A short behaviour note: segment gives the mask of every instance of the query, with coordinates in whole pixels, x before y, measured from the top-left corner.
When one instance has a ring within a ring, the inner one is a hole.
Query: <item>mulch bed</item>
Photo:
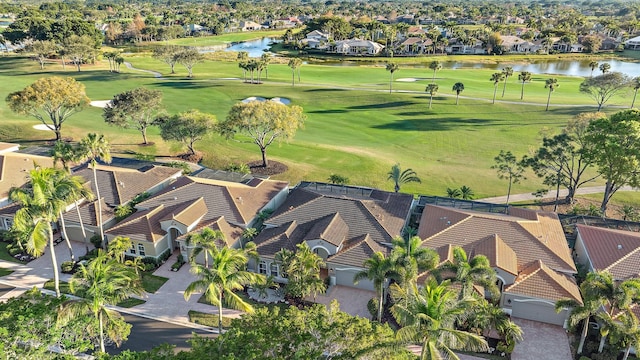
[[[195,154],[186,153],[178,155],[178,158],[184,161],[185,161],[198,164],[202,160],[203,156],[202,152],[197,151]]]
[[[258,160],[259,161],[254,161],[247,163],[250,169],[252,174],[263,175],[269,176],[274,175],[280,174],[286,172],[288,169],[287,165],[276,161],[271,160],[267,163],[270,164],[266,168],[262,166],[262,161]]]

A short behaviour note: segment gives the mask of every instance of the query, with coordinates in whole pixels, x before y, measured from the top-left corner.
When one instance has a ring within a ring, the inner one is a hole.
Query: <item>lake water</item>
[[[466,62],[447,61],[443,62],[443,68],[452,69],[472,68],[473,69],[489,69],[499,71],[507,66],[511,66],[515,72],[528,71],[534,74],[546,74],[587,77],[591,75],[591,69],[589,66],[590,60],[537,60],[527,63],[502,63],[493,64]],[[248,41],[237,44],[227,48],[226,51],[247,51],[250,57],[260,57],[264,52],[268,51],[270,43],[280,41],[274,38],[266,37],[258,40]],[[599,63],[608,62],[611,66],[610,71],[620,72],[632,77],[640,76],[640,63],[629,62],[610,59],[612,60],[598,60]],[[377,61],[373,59],[370,61],[330,61],[316,62],[320,64],[334,66],[385,65],[385,61]],[[413,65],[402,65],[418,68],[428,68],[428,63]],[[596,69],[592,72],[595,76],[601,74],[600,70]],[[315,64],[312,60],[310,63]]]

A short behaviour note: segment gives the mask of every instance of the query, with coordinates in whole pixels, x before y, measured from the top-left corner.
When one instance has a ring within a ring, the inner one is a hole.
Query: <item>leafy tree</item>
[[[254,311],[253,307],[234,292],[235,291],[244,289],[244,286],[263,281],[263,276],[258,274],[252,273],[245,270],[247,262],[247,255],[243,250],[233,249],[226,246],[220,248],[214,247],[211,248],[211,253],[212,260],[210,268],[197,264],[192,264],[191,271],[199,279],[188,285],[184,293],[185,300],[188,300],[194,293],[203,292],[206,300],[218,308],[218,327],[219,333],[222,333],[222,310],[223,306],[227,306],[250,313]]]
[[[179,64],[183,65],[188,72],[188,78],[192,78],[193,74],[192,70],[194,66],[198,63],[202,62],[205,56],[198,52],[198,50],[194,48],[188,48],[180,51],[174,54],[175,62]]]
[[[56,43],[50,40],[37,40],[32,43],[26,47],[26,50],[34,54],[40,65],[40,69],[44,69],[45,64],[46,60],[57,52],[57,47]]]
[[[589,64],[590,70],[591,68],[591,73],[590,77],[593,77],[593,72],[597,67],[598,69],[599,63],[596,61],[591,61]]]
[[[512,184],[517,184],[520,180],[524,178],[524,168],[521,162],[518,162],[515,156],[509,151],[501,150],[499,155],[494,158],[496,164],[490,167],[497,170],[498,178],[501,179],[507,179],[509,183],[506,203],[508,206]]]
[[[612,66],[608,63],[603,63],[599,65],[599,68],[603,75],[604,75],[610,71],[611,67]]]
[[[504,82],[502,94],[502,97],[504,97],[505,92],[508,79],[508,78],[512,76],[514,71],[512,67],[506,67],[502,69],[502,73],[504,78]]]
[[[581,44],[583,45],[583,51],[589,53],[594,53],[598,52],[602,44],[602,39],[599,37],[595,35],[588,35],[582,38]]]
[[[385,291],[384,290],[386,284],[389,279],[398,279],[399,275],[395,268],[394,263],[381,252],[376,252],[364,262],[364,269],[354,275],[354,284],[357,284],[360,280],[367,279],[371,280],[379,296],[379,300],[377,318],[378,323],[382,321],[383,304]]]
[[[456,329],[456,323],[465,318],[473,305],[477,303],[476,299],[469,297],[456,300],[454,293],[448,290],[449,281],[438,284],[435,279],[431,278],[415,293],[408,293],[395,284],[391,284],[391,293],[395,303],[391,309],[393,315],[402,327],[397,333],[397,338],[406,343],[422,343],[422,350],[420,356],[421,360],[444,359],[442,358],[459,359],[453,350],[464,350],[481,352],[488,350],[488,345],[484,338],[476,334]]]
[[[115,95],[109,105],[104,108],[103,115],[104,120],[109,124],[124,128],[134,128],[140,132],[143,138],[143,144],[148,144],[146,132],[148,127],[154,124],[158,115],[162,110],[162,92],[158,90],[152,90],[144,87],[140,87]]]
[[[200,140],[210,132],[215,129],[217,120],[214,115],[203,113],[195,109],[189,111],[180,113],[176,115],[168,117],[160,117],[157,121],[160,127],[161,133],[161,137],[165,140],[181,141],[185,144],[192,155],[196,153],[194,147],[194,143]]]
[[[549,90],[547,103],[545,111],[548,111],[550,102],[550,97],[552,92],[559,86],[558,82],[556,78],[550,78],[546,80],[545,81],[545,88]]]
[[[96,55],[95,41],[96,40],[87,35],[82,36],[72,35],[69,37],[64,39],[62,45],[66,54],[72,61],[76,67],[78,72],[80,72],[82,64],[94,59]]]
[[[585,141],[588,145],[586,156],[597,168],[598,172],[606,181],[604,194],[600,209],[602,214],[606,214],[607,205],[612,196],[623,186],[630,185],[635,187],[640,186],[640,173],[639,169],[640,157],[640,110],[632,109],[619,112],[611,116],[591,121],[585,136]]]
[[[292,86],[295,86],[295,76],[297,70],[298,79],[298,82],[300,82],[300,68],[302,65],[302,60],[298,58],[291,58],[288,63],[288,67],[290,67],[292,71]]]
[[[327,180],[328,181],[333,184],[341,185],[345,185],[348,184],[349,180],[347,177],[341,175],[335,174],[331,174]]]
[[[108,307],[115,305],[133,295],[140,296],[144,294],[140,278],[134,269],[128,267],[114,259],[110,258],[104,251],[98,249],[98,255],[85,266],[81,264],[78,272],[74,274],[69,284],[71,291],[82,296],[81,298],[67,302],[60,309],[59,316],[64,319],[71,319],[80,314],[91,314],[99,323],[99,343],[101,352],[105,352],[105,335],[119,346],[121,342],[127,338],[130,331],[131,325],[127,324],[119,313]]]
[[[187,246],[194,246],[194,249],[191,254],[190,261],[195,264],[195,259],[200,253],[204,252],[205,262],[204,266],[209,269],[209,260],[208,262],[209,255],[215,252],[214,248],[216,248],[223,244],[225,240],[225,236],[223,232],[219,230],[214,230],[210,228],[204,228],[201,232],[189,235],[186,242]]]
[[[110,147],[108,142],[103,135],[97,135],[93,133],[90,133],[80,141],[80,150],[81,158],[89,160],[93,175],[93,182],[96,194],[97,208],[102,210],[101,199],[98,182],[97,181],[97,173],[96,171],[98,159],[106,163],[111,163],[111,158]],[[102,216],[102,211],[98,211],[98,225],[100,233],[100,244],[104,239],[104,230]]]
[[[453,85],[452,89],[456,94],[456,105],[458,105],[459,96],[462,91],[464,91],[464,84],[461,82],[457,82]]]
[[[453,262],[446,261],[439,266],[434,273],[438,279],[448,279],[455,283],[460,283],[462,287],[460,292],[459,299],[462,299],[472,295],[473,285],[478,285],[482,287],[491,294],[492,298],[497,299],[500,295],[500,290],[496,287],[497,279],[496,274],[491,266],[487,257],[483,255],[477,255],[469,259],[463,248],[456,246],[453,250]]]
[[[390,259],[399,275],[396,280],[409,292],[413,291],[417,285],[417,279],[420,273],[432,270],[436,267],[439,261],[439,256],[434,250],[423,246],[423,241],[417,236],[407,237],[408,238],[396,237],[392,240],[393,248]]]
[[[429,65],[429,69],[433,70],[432,84],[433,83],[435,82],[435,78],[437,71],[442,69],[442,63],[439,61],[432,61]]]
[[[131,248],[133,243],[130,238],[121,236],[117,236],[112,240],[109,243],[107,247],[107,255],[112,258],[117,260],[119,263],[124,264],[125,260],[125,252]]]
[[[171,74],[175,74],[175,65],[177,62],[176,54],[182,50],[179,46],[169,45],[165,46],[159,46],[154,48],[152,56],[170,66],[171,70]]]
[[[55,132],[57,141],[61,139],[61,132],[62,124],[71,116],[80,111],[89,104],[89,99],[85,93],[85,86],[72,78],[49,77],[37,79],[34,83],[19,91],[11,93],[7,96],[6,100],[10,109],[19,114],[32,116],[40,121],[49,128]]]
[[[532,75],[530,72],[526,71],[522,71],[518,76],[518,78],[521,83],[521,96],[520,100],[523,100],[524,94],[524,87],[526,83],[531,81],[532,77]]]
[[[267,167],[268,165],[266,154],[267,147],[271,145],[274,141],[292,138],[295,134],[298,128],[302,127],[305,118],[302,107],[296,106],[288,106],[272,101],[253,101],[246,103],[237,103],[231,109],[226,119],[219,126],[221,133],[228,137],[233,137],[236,132],[241,132],[247,135],[260,149],[262,155],[263,167]]]
[[[325,264],[322,258],[313,252],[306,243],[296,244],[296,251],[294,252],[284,249],[278,252],[275,257],[282,265],[282,272],[288,281],[285,287],[285,292],[290,296],[297,299],[301,299],[308,296],[323,292],[327,289],[324,282],[320,277],[320,270]]]
[[[632,102],[630,108],[634,108],[636,98],[638,90],[640,89],[640,77],[636,77],[632,79],[630,84],[633,90],[634,90],[634,94]]]
[[[431,109],[431,108],[433,97],[437,92],[439,88],[439,87],[437,84],[433,83],[428,85],[427,86],[425,89],[426,92],[430,94],[429,109]]]
[[[401,170],[399,162],[398,164],[393,165],[391,169],[387,174],[388,176],[387,180],[394,182],[394,191],[399,192],[402,184],[406,184],[412,182],[421,183],[420,179],[417,175],[417,173],[410,168],[404,169],[406,170]]]
[[[399,70],[399,65],[396,63],[391,62],[386,64],[386,70],[389,71],[390,75],[389,91],[391,94],[392,90],[393,78],[395,72]]]
[[[501,72],[497,72],[493,74],[492,75],[490,79],[494,84],[494,90],[492,104],[495,104],[495,100],[497,91],[497,87],[499,83],[500,82],[504,80],[504,74]]]
[[[580,92],[587,94],[597,102],[598,106],[597,111],[600,111],[603,105],[612,97],[630,85],[630,78],[620,72],[610,72],[602,75],[585,79],[580,85]]]

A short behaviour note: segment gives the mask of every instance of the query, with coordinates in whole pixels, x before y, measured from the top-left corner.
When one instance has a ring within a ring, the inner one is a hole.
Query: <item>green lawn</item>
[[[2,268],[0,268],[0,277],[6,276],[11,274],[12,272],[13,274],[13,270]]]
[[[146,303],[146,301],[144,300],[139,299],[131,297],[117,304],[117,306],[125,308],[130,308]]]
[[[269,64],[269,78],[261,85],[244,84],[239,80],[221,79],[243,76],[236,62],[206,61],[194,67],[195,78],[189,80],[184,69],[176,66],[177,74],[170,76],[168,66],[150,57],[140,56],[126,58],[137,67],[160,71],[167,78],[158,80],[151,75],[124,69],[121,74],[108,73],[105,63],[95,66],[87,66],[79,73],[53,64],[41,72],[36,63],[20,57],[0,58],[0,98],[22,88],[42,76],[56,75],[73,76],[86,85],[88,96],[93,100],[108,100],[118,93],[141,85],[163,91],[165,107],[170,114],[196,108],[224,119],[232,105],[250,96],[285,97],[304,108],[307,119],[304,126],[289,143],[273,144],[267,151],[269,158],[288,164],[289,171],[274,177],[296,183],[301,180],[324,181],[333,173],[349,177],[350,183],[392,190],[392,184],[386,180],[386,174],[394,163],[416,170],[423,183],[403,186],[402,192],[443,195],[447,187],[470,186],[479,197],[505,195],[507,183],[498,179],[491,167],[494,158],[503,148],[521,157],[541,143],[540,130],[557,131],[576,113],[595,110],[594,102],[577,91],[582,78],[558,77],[560,86],[552,95],[550,111],[543,111],[548,94],[544,86],[545,76],[536,75],[531,83],[525,86],[524,104],[520,104],[520,87],[516,74],[509,79],[504,99],[500,97],[502,85],[498,89],[498,99],[509,102],[492,104],[493,86],[489,79],[493,71],[473,69],[443,69],[437,73],[436,80],[440,87],[431,110],[427,109],[429,98],[423,90],[431,80],[432,72],[428,69],[403,66],[394,75],[395,79],[418,78],[416,82],[393,82],[394,90],[404,91],[388,94],[389,74],[382,66],[340,66],[302,65],[301,84],[291,87],[291,69],[284,64]],[[102,109],[90,108],[64,122],[63,135],[78,140],[88,132],[104,133],[110,139],[114,156],[132,152],[163,156],[174,155],[185,150],[178,144],[161,141],[158,129],[153,127],[148,131],[152,146],[138,147],[142,136],[133,129],[125,130],[108,126],[101,118]],[[245,138],[227,140],[215,134],[210,134],[195,147],[204,152],[203,164],[212,167],[223,167],[232,162],[245,162],[259,159],[259,149]],[[0,128],[0,140],[27,143],[50,139],[52,135],[31,129],[36,120],[13,114],[4,102],[0,102],[0,116],[4,120]],[[541,187],[539,180],[531,173],[528,179],[514,186],[512,193],[531,192]],[[611,113],[630,103],[630,98],[616,97],[603,110]],[[451,87],[458,80],[466,85],[457,107]],[[559,104],[573,104],[579,106],[565,107]]]
[[[155,293],[168,279],[168,278],[157,276],[149,273],[143,272],[142,275],[142,283],[144,290],[148,293]]]
[[[274,308],[280,308],[281,313],[287,309],[289,305],[282,302],[276,303],[272,303],[268,304],[256,301],[247,296],[247,294],[243,292],[235,292],[240,298],[251,305],[255,308],[260,308],[265,307],[269,309],[270,311]],[[202,294],[198,300],[198,304],[199,303],[210,305],[212,304],[207,301]]]
[[[20,261],[15,258],[9,254],[7,250],[7,246],[10,244],[5,242],[0,242],[0,260],[3,260],[15,263],[23,264],[24,263]]]
[[[206,326],[214,328],[218,328],[219,321],[218,314],[198,312],[193,310],[188,310],[189,321],[197,324]],[[231,325],[232,318],[222,316],[222,328],[229,328]]]

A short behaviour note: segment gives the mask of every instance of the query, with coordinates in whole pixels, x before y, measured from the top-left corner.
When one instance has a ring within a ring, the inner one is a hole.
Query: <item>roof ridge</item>
[[[115,187],[118,199],[118,204],[122,204],[123,200],[123,196],[119,187],[119,182],[116,171],[112,171],[111,173],[112,173],[114,183],[114,187]],[[123,187],[124,186],[124,182],[122,182]]]
[[[473,215],[467,214],[465,213],[467,216],[463,219],[453,224],[451,224],[440,231],[436,233],[435,233],[428,238],[424,239],[425,241],[429,239],[439,235],[450,229],[460,225],[461,224],[473,218]]]
[[[543,264],[541,260],[536,260],[532,262],[520,272],[525,272],[525,269],[532,267],[537,265],[537,269],[536,269],[527,275],[523,276],[523,278],[515,282],[506,289],[504,290],[506,291],[522,283],[536,274],[541,270],[542,270],[542,264]]]
[[[388,229],[384,227],[378,219],[369,209],[363,202],[362,200],[356,200],[356,203],[358,207],[364,208],[366,216],[368,216],[374,220],[374,226],[381,228],[385,234],[386,233],[392,240],[394,238],[393,237],[397,235],[401,235],[402,234],[398,234],[394,235],[390,233]],[[369,232],[365,235],[369,236]]]
[[[316,196],[312,199],[303,203],[300,205],[295,207],[291,207],[283,212],[272,218],[270,219],[275,219],[291,212],[301,207],[316,201],[325,197],[323,194],[320,194],[309,191],[306,191],[306,192]],[[303,190],[305,189],[300,189]],[[264,221],[267,222],[269,221]]]
[[[164,204],[160,204],[155,207],[150,209],[142,210],[140,212],[137,217],[135,216],[131,216],[107,230],[108,231],[109,231],[120,228],[126,225],[128,225],[142,218],[146,218],[148,222],[149,217],[164,209]],[[145,210],[147,212],[143,214],[142,214]]]
[[[332,217],[331,218],[329,222],[325,228],[324,228],[320,234],[320,238],[324,240],[325,234],[328,230],[334,223],[336,220],[336,218],[340,216],[338,211],[332,213],[327,215],[328,217]]]
[[[229,188],[225,186],[220,186],[223,190],[223,194],[228,197],[228,198],[233,205],[233,207],[232,211],[235,211],[246,225],[247,221],[245,214],[243,214],[240,208],[236,202],[234,197]]]
[[[604,269],[602,270],[608,270],[617,265],[631,256],[635,254],[640,250],[640,246],[638,246],[632,251],[631,251],[624,256],[619,258],[619,259],[614,262]]]

